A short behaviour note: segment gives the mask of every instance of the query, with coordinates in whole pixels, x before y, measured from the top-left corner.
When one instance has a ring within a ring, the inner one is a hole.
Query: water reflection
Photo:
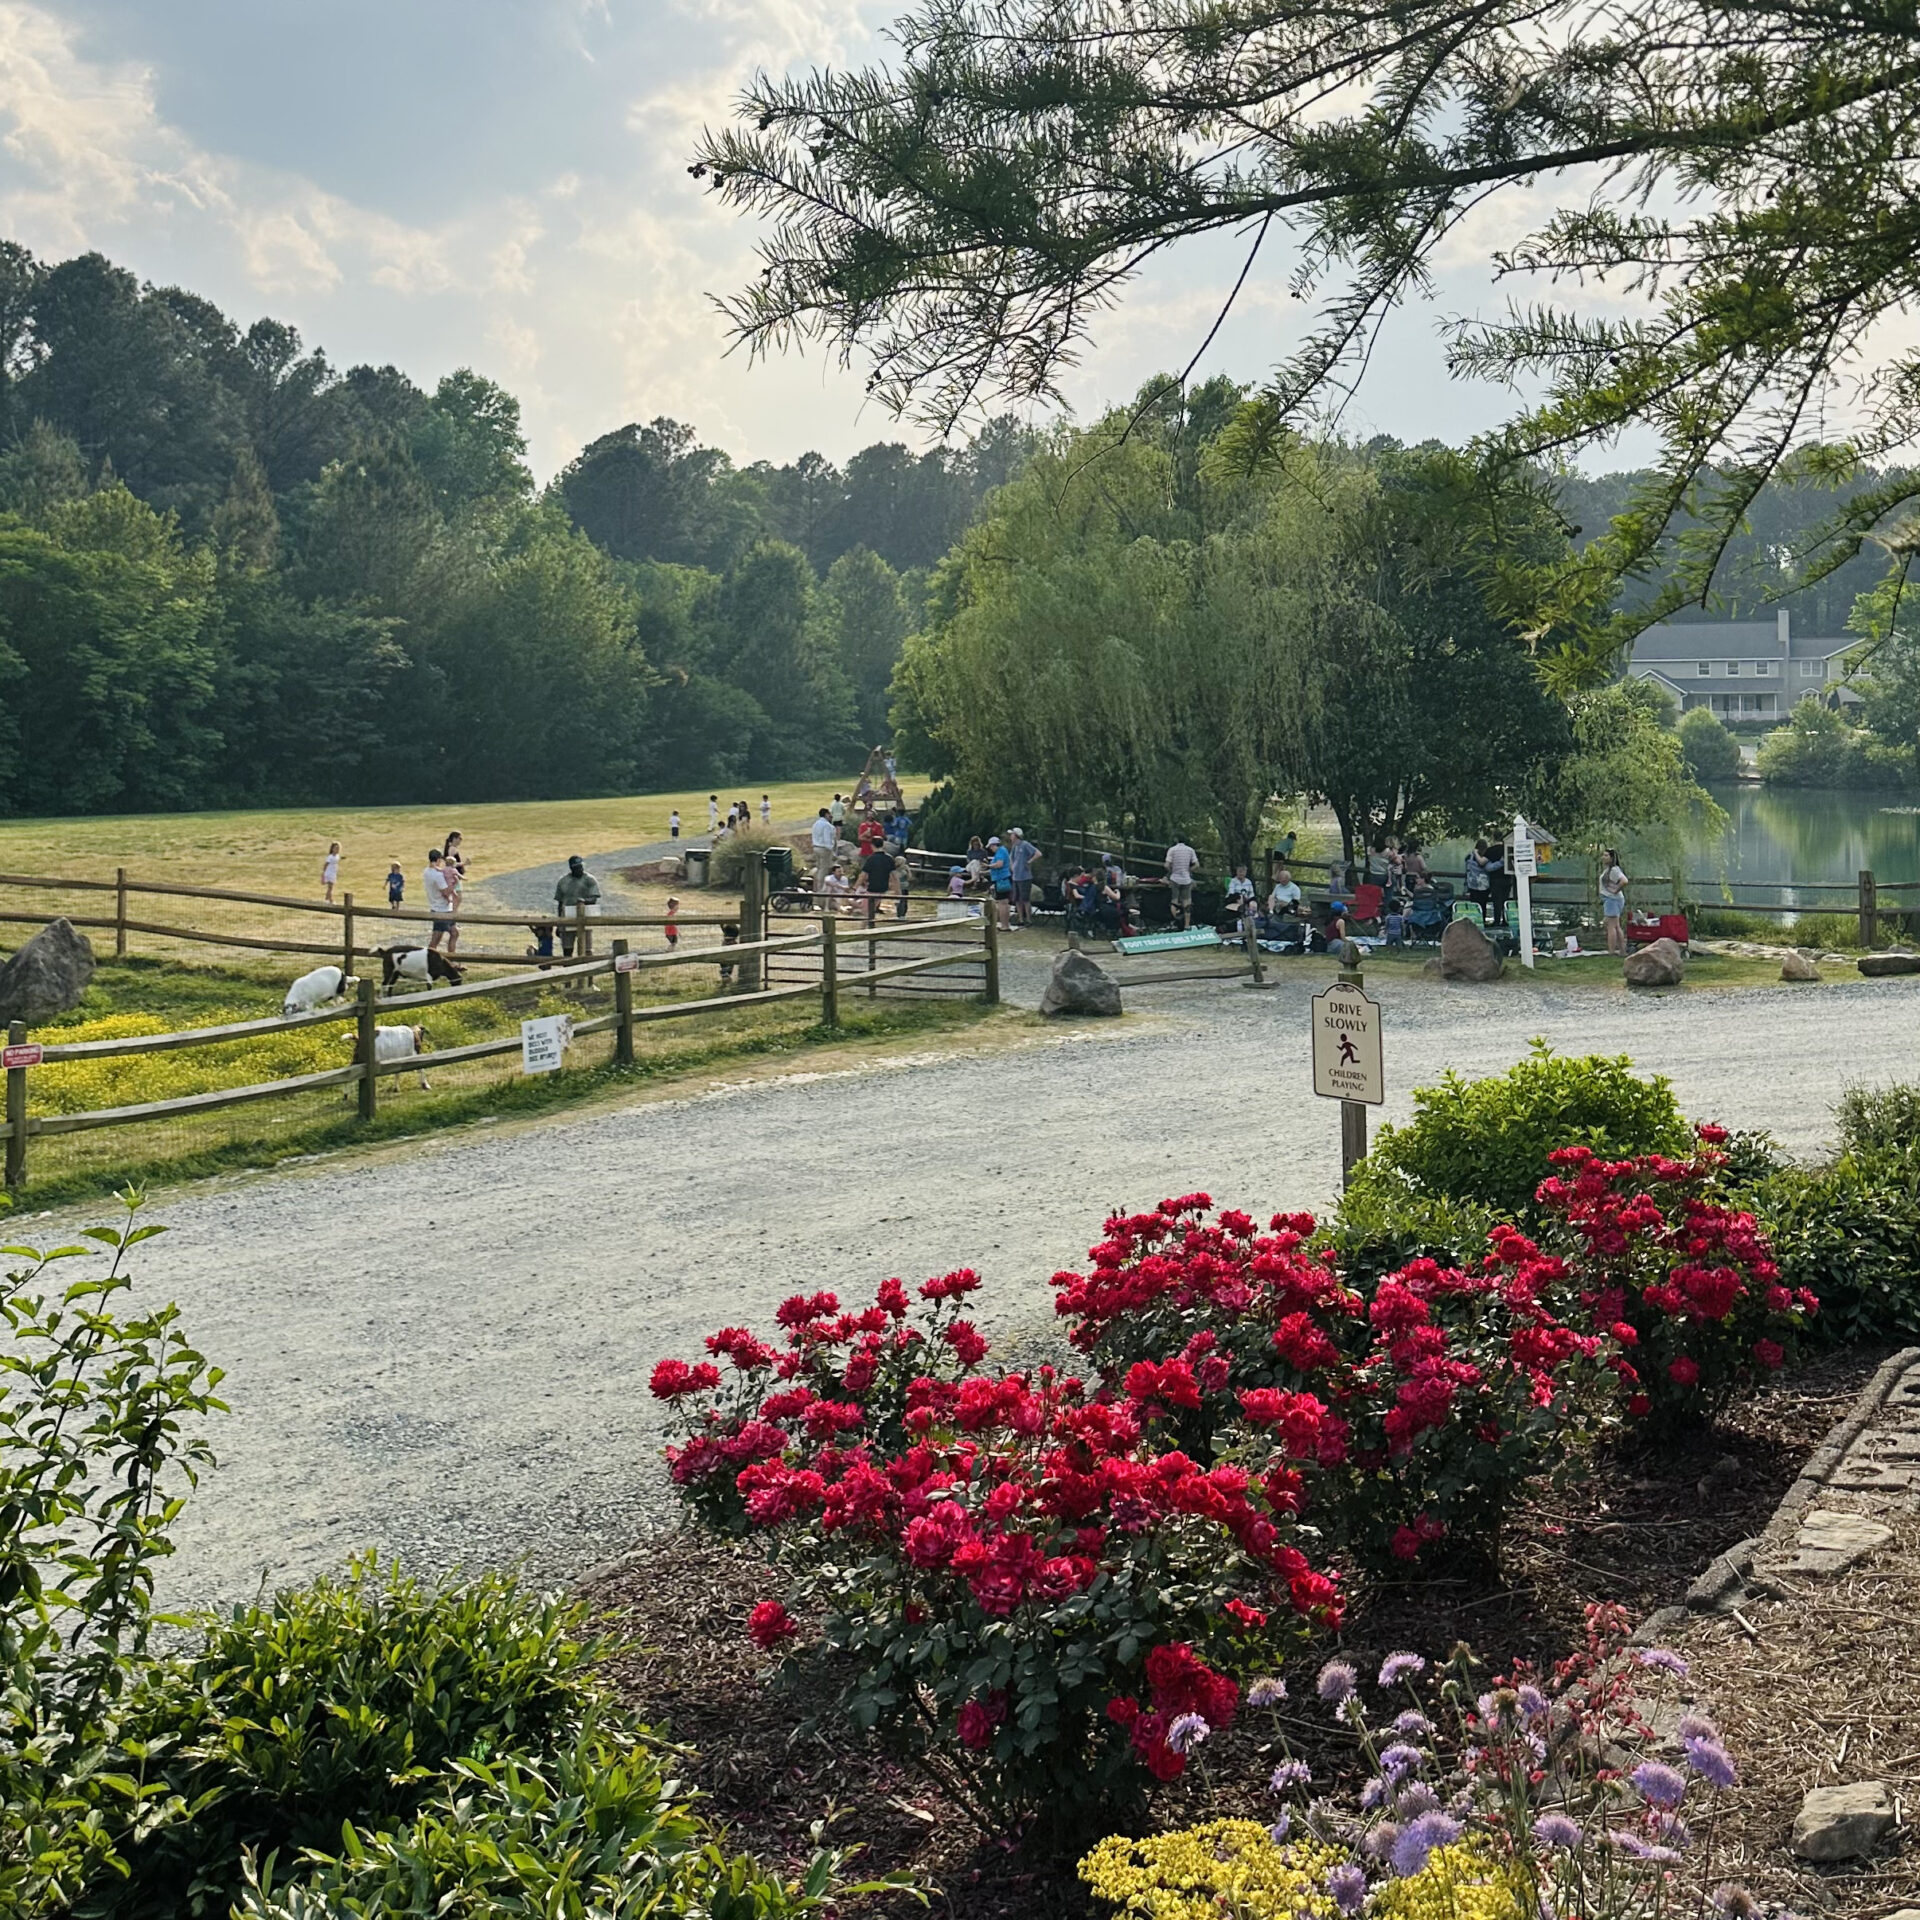
[[[1724,836],[1691,851],[1690,872],[1707,894],[1719,880],[1853,886],[1861,869],[1871,869],[1881,883],[1920,881],[1920,811],[1890,795],[1841,791],[1770,788],[1747,784],[1715,790],[1715,798],[1730,816]]]

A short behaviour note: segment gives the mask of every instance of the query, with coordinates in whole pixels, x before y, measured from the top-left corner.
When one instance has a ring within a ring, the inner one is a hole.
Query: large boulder
[[[78,1006],[93,976],[95,964],[91,943],[61,917],[34,935],[0,967],[0,1026],[17,1020],[33,1025]]]
[[[1629,952],[1623,962],[1624,977],[1629,986],[1650,987],[1666,987],[1680,984],[1684,977],[1686,958],[1684,950],[1672,939],[1663,937],[1645,946]]]
[[[1504,964],[1500,954],[1479,926],[1467,919],[1450,921],[1442,933],[1439,958],[1441,976],[1446,979],[1480,983],[1489,982],[1501,976]]]
[[[1815,956],[1806,950],[1793,949],[1786,952],[1781,961],[1780,976],[1783,981],[1804,982],[1816,981],[1820,978]]]
[[[1920,973],[1920,954],[1894,952],[1861,956],[1857,963],[1859,971],[1867,977],[1887,977]]]
[[[645,861],[618,869],[619,877],[633,884],[669,884],[683,881],[685,877],[684,861],[678,856],[669,856]]]
[[[1045,1017],[1074,1016],[1118,1016],[1122,1011],[1119,985],[1091,957],[1076,948],[1069,948],[1057,957],[1038,1011]]]

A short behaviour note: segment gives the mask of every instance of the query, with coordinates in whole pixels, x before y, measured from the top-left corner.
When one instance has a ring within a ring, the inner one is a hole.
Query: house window
[[[1770,692],[1758,696],[1757,705],[1757,710],[1762,713],[1769,714],[1776,712],[1776,705],[1775,696]]]
[[[1729,659],[1726,664],[1726,672],[1728,676],[1737,676],[1740,671],[1740,661]]]
[[[1757,677],[1770,677],[1773,671],[1773,661],[1762,659],[1754,663],[1754,670]]]
[[[1698,663],[1698,673],[1702,678],[1711,675],[1711,663],[1704,661]]]

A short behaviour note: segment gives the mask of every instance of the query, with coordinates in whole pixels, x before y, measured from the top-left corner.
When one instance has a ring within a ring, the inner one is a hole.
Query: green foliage
[[[1911,784],[1912,761],[1810,694],[1795,705],[1785,726],[1764,737],[1758,753],[1758,771],[1768,785],[1852,788],[1893,788]]]
[[[1559,1056],[1537,1039],[1530,1054],[1504,1074],[1470,1081],[1450,1070],[1437,1086],[1415,1090],[1415,1117],[1402,1126],[1384,1128],[1359,1170],[1339,1219],[1354,1205],[1356,1231],[1383,1231],[1385,1222],[1402,1220],[1405,1200],[1466,1202],[1491,1209],[1501,1218],[1524,1221],[1534,1217],[1534,1191],[1550,1170],[1547,1156],[1557,1148],[1579,1144],[1615,1156],[1686,1152],[1692,1137],[1664,1076],[1637,1077],[1627,1056]],[[1418,1232],[1422,1215],[1415,1213],[1407,1230]]]
[[[1724,782],[1733,778],[1739,769],[1741,757],[1739,745],[1711,709],[1702,706],[1689,709],[1679,720],[1677,728],[1684,767],[1689,778],[1701,784]]]
[[[1792,921],[1792,936],[1795,944],[1829,950],[1851,950],[1860,947],[1860,922],[1857,914],[1833,913],[1800,914]]]
[[[709,873],[712,884],[730,888],[741,886],[747,866],[761,862],[768,848],[789,846],[786,836],[749,825],[721,835],[712,843]]]
[[[1338,1253],[1341,1272],[1362,1288],[1418,1259],[1431,1258],[1450,1268],[1465,1269],[1478,1261],[1484,1253],[1488,1232],[1499,1217],[1497,1208],[1448,1195],[1413,1191],[1403,1178],[1368,1178],[1364,1163],[1361,1175],[1347,1188],[1325,1239]]]
[[[224,1408],[213,1392],[222,1376],[185,1342],[173,1305],[121,1315],[115,1310],[132,1287],[125,1253],[162,1229],[133,1223],[139,1200],[130,1194],[126,1226],[85,1230],[85,1241],[43,1253],[15,1245],[0,1254],[23,1261],[0,1290],[0,1715],[0,1913],[58,1911],[112,1858],[115,1837],[132,1825],[170,1816],[171,1796],[123,1754],[127,1696],[143,1668],[155,1565],[171,1551],[168,1530],[212,1450],[188,1424]],[[40,1289],[51,1268],[105,1248],[112,1256],[106,1273],[85,1267],[55,1295]]]
[[[1785,1285],[1810,1289],[1822,1302],[1811,1331],[1832,1344],[1899,1342],[1920,1338],[1920,1158],[1911,1152],[1882,1150],[1844,1153],[1824,1167],[1780,1169],[1751,1188],[1749,1201],[1765,1223]]]

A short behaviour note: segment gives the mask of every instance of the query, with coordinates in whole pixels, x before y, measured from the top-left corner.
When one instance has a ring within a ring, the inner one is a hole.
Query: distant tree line
[[[871,446],[838,470],[818,456],[740,469],[673,420],[629,426],[594,443],[544,493],[534,490],[514,396],[466,369],[425,390],[392,366],[337,369],[287,325],[267,319],[242,328],[198,295],[144,284],[95,253],[51,265],[0,243],[0,812],[37,814],[287,803],[543,797],[842,770],[883,733],[892,668],[918,613],[923,574],[1027,455],[1031,435],[1003,421],[956,450]]]

